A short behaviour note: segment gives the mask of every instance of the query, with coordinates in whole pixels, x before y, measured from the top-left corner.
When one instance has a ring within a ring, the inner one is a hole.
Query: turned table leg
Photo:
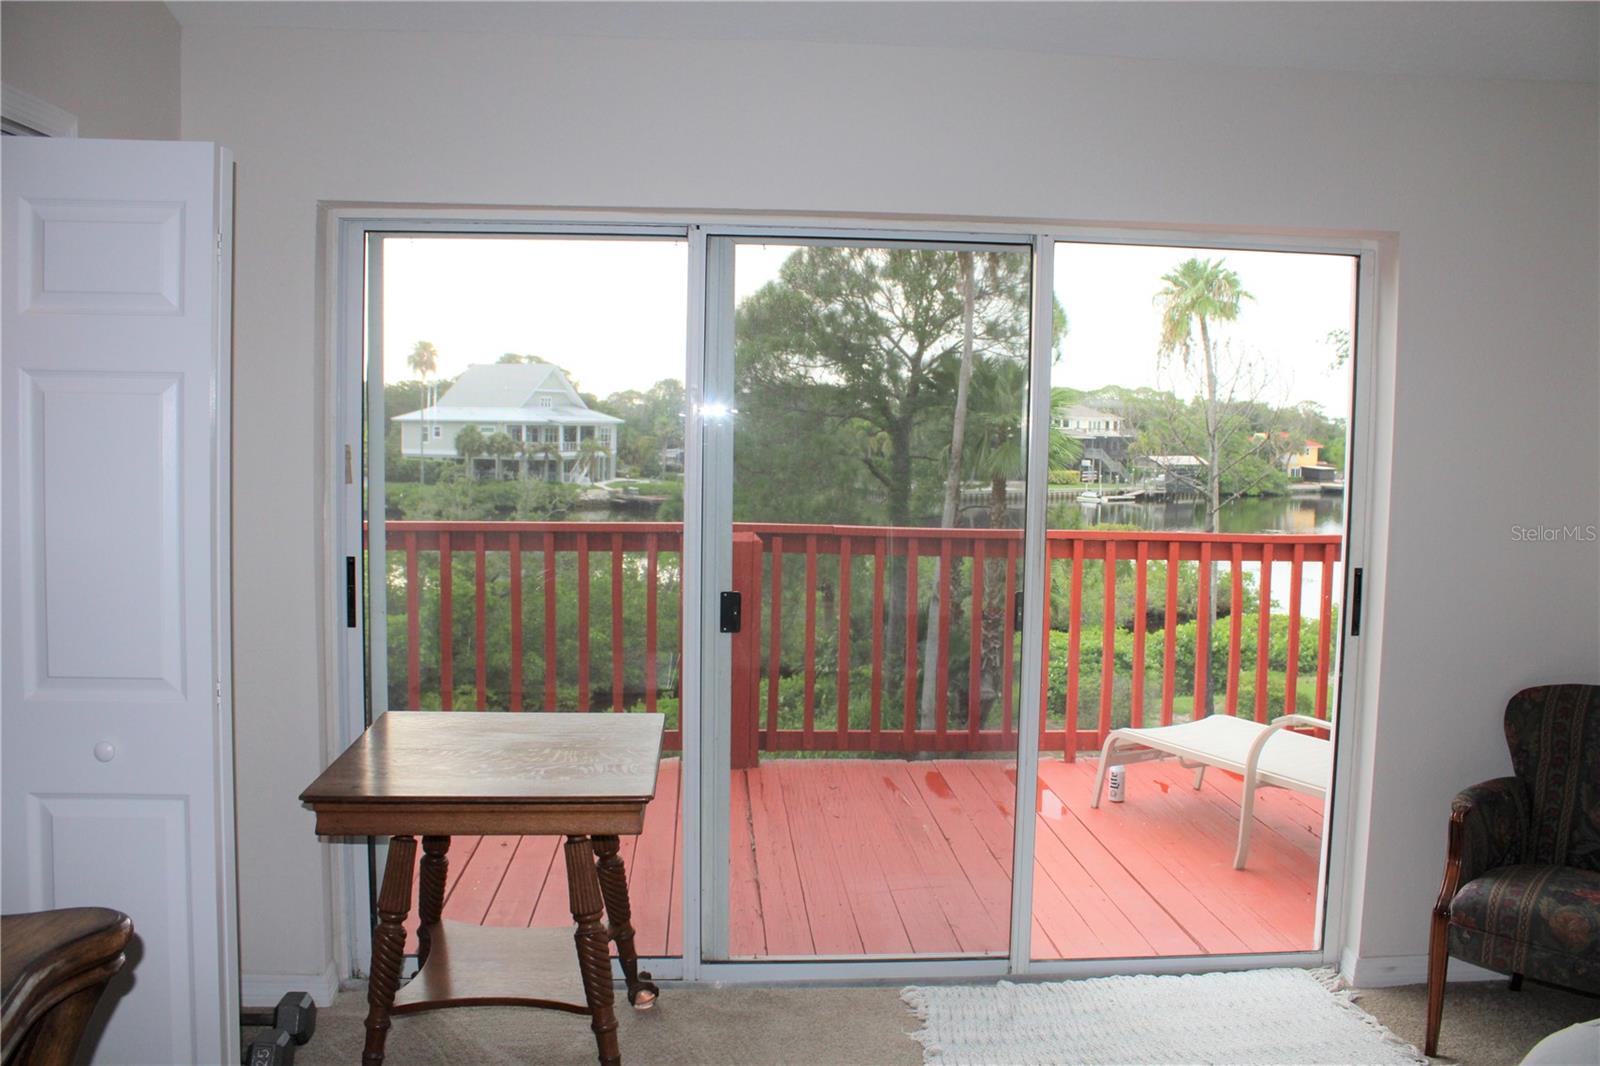
[[[637,1009],[646,1010],[654,1005],[659,989],[650,980],[650,972],[639,972],[637,954],[634,944],[635,932],[631,924],[631,912],[625,868],[619,854],[620,842],[617,836],[596,835],[592,839],[611,937],[616,944],[628,991],[629,1002]]]
[[[447,836],[425,836],[421,839],[424,855],[420,863],[419,888],[418,968],[426,963],[431,947],[431,935],[441,916],[448,865],[447,853],[452,839]]]
[[[604,907],[592,842],[587,836],[570,836],[565,845],[570,907],[577,924],[575,939],[586,999],[592,1018],[591,1027],[595,1034],[602,1066],[620,1066],[621,1061],[617,1033],[618,1024],[614,1014],[608,931],[601,919]]]
[[[369,1012],[366,1019],[366,1039],[362,1058],[363,1066],[379,1066],[383,1061],[386,1038],[391,1025],[390,1012],[398,986],[404,959],[405,935],[403,924],[410,910],[414,862],[416,854],[416,838],[412,836],[395,836],[390,839],[387,860],[378,900],[379,924],[373,933],[373,950],[369,976]]]

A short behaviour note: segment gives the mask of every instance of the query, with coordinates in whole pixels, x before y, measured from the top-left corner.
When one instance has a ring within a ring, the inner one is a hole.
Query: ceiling
[[[1004,49],[1057,54],[1114,56],[1252,67],[1328,70],[1430,77],[1595,82],[1600,79],[1600,2],[1554,2],[1185,2],[853,2],[533,2],[203,2],[172,0],[167,4],[183,27],[262,27],[429,32],[531,33],[546,36],[686,40],[781,41]]]

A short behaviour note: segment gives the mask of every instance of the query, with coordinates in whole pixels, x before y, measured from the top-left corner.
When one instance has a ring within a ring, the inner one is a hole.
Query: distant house
[[[457,437],[461,430],[472,425],[486,438],[503,433],[518,445],[518,456],[473,456],[473,473],[493,476],[530,475],[553,481],[596,482],[615,477],[620,419],[589,408],[559,367],[548,363],[475,365],[467,368],[432,406],[394,417],[401,430],[401,454],[409,458],[458,458]]]
[[[1321,450],[1324,446],[1319,442],[1307,439],[1301,452],[1290,456],[1285,460],[1289,478],[1312,482],[1337,482],[1340,473],[1339,468],[1321,460]]]
[[[1204,491],[1206,483],[1206,470],[1209,465],[1206,459],[1190,454],[1174,454],[1170,455],[1151,455],[1140,458],[1138,464],[1146,474],[1164,482],[1170,492]]]
[[[1082,404],[1073,404],[1052,413],[1053,426],[1065,435],[1082,442],[1081,472],[1085,481],[1125,480],[1127,456],[1133,435],[1127,431],[1123,415]]]

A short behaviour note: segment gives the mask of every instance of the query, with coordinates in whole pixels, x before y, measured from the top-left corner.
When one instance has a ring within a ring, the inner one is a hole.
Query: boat
[[[1099,493],[1093,490],[1088,490],[1077,495],[1076,499],[1079,503],[1088,504],[1098,504],[1103,501]]]

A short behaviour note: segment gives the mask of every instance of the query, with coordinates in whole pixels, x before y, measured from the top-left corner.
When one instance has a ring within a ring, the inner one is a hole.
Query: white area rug
[[[1332,971],[1266,970],[1179,976],[1122,976],[1049,983],[910,987],[901,996],[925,1024],[914,1036],[924,1045],[924,1063],[940,1066],[1045,1066],[1049,1064],[1337,1064],[1428,1064],[1428,1060],[1353,1004],[1353,993],[1334,990],[1336,976]]]

